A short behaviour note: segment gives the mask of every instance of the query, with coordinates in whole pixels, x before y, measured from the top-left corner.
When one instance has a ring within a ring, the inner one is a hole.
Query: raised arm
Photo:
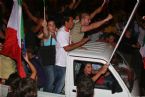
[[[72,9],[76,9],[79,5],[81,1],[82,0],[78,0],[74,5]]]
[[[29,66],[30,70],[31,70],[31,74],[30,78],[34,79],[35,81],[37,73],[37,72],[34,66],[30,61],[28,58],[28,54],[26,52],[26,55],[24,57],[25,60]]]
[[[34,32],[39,32],[40,31],[42,27],[43,19],[39,19],[36,26],[31,30]]]
[[[74,6],[76,2],[76,0],[72,0],[72,2],[67,6],[71,9],[73,9]]]
[[[42,25],[43,25],[43,36],[44,38],[48,38],[50,36],[50,32],[49,34],[47,26],[47,21],[45,19]]]
[[[105,0],[104,1],[100,7],[95,10],[90,14],[90,18],[92,19],[97,15],[95,14],[99,14],[102,10],[106,2],[107,4],[107,1]]]
[[[85,32],[98,28],[113,18],[113,17],[110,13],[106,18],[100,21],[94,22],[96,23],[91,23],[91,24],[87,26],[83,26],[81,30],[81,32]]]
[[[22,4],[25,11],[28,16],[31,20],[37,24],[38,24],[38,20],[39,20],[37,17],[33,16],[28,7],[26,3],[24,1]]]
[[[47,25],[47,21],[45,19],[42,24],[43,29],[42,33],[40,33],[37,37],[40,39],[48,38],[50,35],[49,31],[48,33]]]
[[[103,67],[99,69],[99,70],[92,78],[93,81],[95,82],[102,74],[106,73],[108,66],[109,65],[104,65]]]

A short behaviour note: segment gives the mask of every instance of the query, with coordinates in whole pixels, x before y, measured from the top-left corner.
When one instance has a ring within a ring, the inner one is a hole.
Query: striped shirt
[[[84,34],[82,31],[81,33],[81,26],[80,22],[79,22],[75,23],[75,24],[70,33],[70,38],[73,43],[79,42],[82,38],[83,40]]]

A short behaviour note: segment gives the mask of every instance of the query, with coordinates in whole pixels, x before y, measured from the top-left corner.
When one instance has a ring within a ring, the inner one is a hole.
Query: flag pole
[[[110,58],[107,64],[110,64],[111,59],[112,61],[113,56],[117,49],[121,41],[123,36],[127,29],[135,13],[138,7],[140,0],[137,0],[136,5],[135,3],[134,9],[133,9],[131,14],[128,20],[126,25],[125,26],[123,31],[116,45]]]
[[[46,20],[46,16],[45,7],[45,0],[43,0],[44,8],[44,20]]]

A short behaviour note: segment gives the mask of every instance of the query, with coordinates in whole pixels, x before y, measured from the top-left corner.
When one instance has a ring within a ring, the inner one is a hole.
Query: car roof
[[[114,47],[110,44],[102,42],[88,42],[88,43],[79,48],[76,49],[71,51],[68,53],[69,55],[70,56],[83,57],[99,59],[104,60],[107,62],[108,62],[114,49]]]

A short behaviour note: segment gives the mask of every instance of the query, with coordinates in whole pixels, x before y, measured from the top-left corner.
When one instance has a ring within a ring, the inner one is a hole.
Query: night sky
[[[116,12],[121,9],[121,10],[130,11],[134,5],[136,1],[137,0],[110,0],[109,6],[109,10],[114,12],[114,11]],[[46,2],[46,6],[49,12],[50,10],[53,11],[57,11],[60,7],[60,6],[70,2],[72,0],[44,0]],[[86,9],[84,8],[91,9],[95,8],[95,7],[100,5],[103,0],[82,0],[80,5],[79,6],[80,9]],[[23,0],[23,1],[27,2],[28,5],[32,11],[42,11],[43,9],[43,0]],[[140,0],[140,5],[137,12],[140,14],[138,15],[145,15],[145,10],[144,6],[145,4],[145,0]],[[12,4],[12,0],[0,0],[1,1],[3,1],[7,8],[10,9],[11,9]],[[90,6],[91,4],[91,8]]]

